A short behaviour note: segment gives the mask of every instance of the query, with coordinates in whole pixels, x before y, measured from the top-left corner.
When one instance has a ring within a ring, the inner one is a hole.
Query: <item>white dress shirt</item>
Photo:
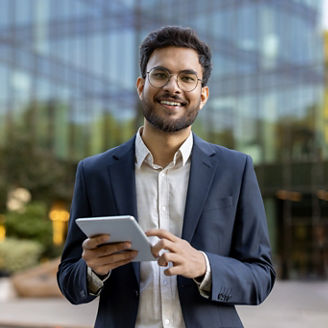
[[[164,168],[158,165],[154,164],[152,155],[141,138],[142,128],[137,133],[135,145],[136,155],[135,173],[138,217],[139,223],[144,231],[151,229],[164,229],[181,238],[191,161],[190,159],[193,141],[191,133],[175,154],[173,160]],[[141,262],[140,269],[140,295],[139,306],[136,324],[136,328],[185,328],[177,287],[177,276],[164,276],[165,267],[161,267],[155,262]],[[201,287],[206,289],[203,294],[210,290],[210,277],[208,260],[205,254],[208,271]],[[156,239],[151,242],[156,244]]]
[[[191,133],[175,154],[173,160],[164,168],[154,163],[152,155],[141,138],[142,128],[140,128],[136,136],[135,147],[136,158],[135,169],[138,221],[144,231],[151,229],[164,229],[181,238],[191,161],[190,159],[193,141]],[[156,261],[140,262],[140,295],[138,311],[135,328],[185,328],[177,287],[177,276],[164,276],[164,270],[168,267],[160,267]],[[206,262],[206,275],[201,283],[195,281],[202,296],[208,297],[211,287],[210,267],[207,257],[203,252]],[[99,294],[105,280],[101,281],[88,267],[88,286],[91,294]],[[158,237],[151,237],[153,245],[158,241]]]

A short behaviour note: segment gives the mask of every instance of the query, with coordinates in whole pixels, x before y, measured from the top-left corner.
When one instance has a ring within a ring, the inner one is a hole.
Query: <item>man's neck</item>
[[[152,126],[146,121],[144,127],[142,131],[142,138],[145,144],[150,151],[154,159],[154,163],[163,167],[167,166],[173,159],[174,155],[183,143],[189,136],[191,132],[191,126],[185,129],[177,132],[164,132]]]

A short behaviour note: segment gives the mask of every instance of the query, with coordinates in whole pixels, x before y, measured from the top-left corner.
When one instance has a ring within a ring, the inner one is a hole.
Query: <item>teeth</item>
[[[167,101],[163,100],[162,102],[161,100],[161,104],[172,106],[179,106],[182,104],[175,102]]]

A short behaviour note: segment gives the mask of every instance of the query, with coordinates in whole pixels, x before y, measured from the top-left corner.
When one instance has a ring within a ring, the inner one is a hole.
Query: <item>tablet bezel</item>
[[[133,216],[127,215],[120,216],[107,216],[99,217],[77,218],[76,223],[83,232],[89,237],[101,234],[110,234],[110,239],[109,243],[128,241],[130,241],[132,245],[131,249],[138,251],[138,255],[132,260],[133,262],[146,261],[155,261],[155,259],[151,252],[151,245],[147,237],[138,223]]]

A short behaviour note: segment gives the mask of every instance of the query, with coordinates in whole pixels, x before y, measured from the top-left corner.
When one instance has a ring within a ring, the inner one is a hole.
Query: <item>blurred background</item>
[[[139,74],[138,59],[138,46],[148,32],[164,25],[190,26],[210,45],[213,55],[213,73],[209,83],[210,99],[194,126],[194,131],[209,141],[242,151],[252,156],[266,207],[275,265],[280,279],[326,279],[328,275],[328,82],[326,77],[328,58],[328,12],[327,1],[315,0],[164,0],[93,0],[0,0],[0,275],[10,275],[58,257],[65,239],[75,175],[76,164],[83,158],[115,146],[129,139],[143,122],[134,82]]]

